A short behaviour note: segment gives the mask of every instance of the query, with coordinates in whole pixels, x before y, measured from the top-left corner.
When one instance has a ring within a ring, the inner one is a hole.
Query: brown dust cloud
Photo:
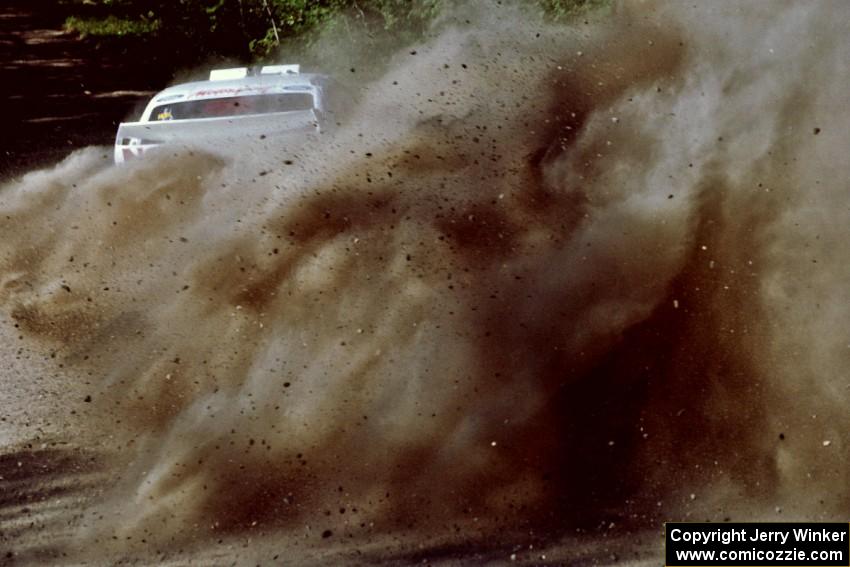
[[[399,50],[382,76],[362,86],[359,102],[339,129],[299,143],[263,137],[226,153],[166,151],[121,167],[104,167],[99,149],[80,150],[52,169],[34,172],[0,188],[0,308],[25,339],[93,384],[93,411],[67,435],[105,451],[112,479],[76,523],[79,540],[144,551],[263,528],[299,540],[367,543],[386,534],[406,534],[419,541],[519,540],[530,532],[557,537],[615,524],[659,531],[662,520],[837,519],[850,501],[850,378],[850,143],[850,4],[826,2],[629,2],[558,27],[522,7],[496,2],[459,4],[441,17],[426,42]]]

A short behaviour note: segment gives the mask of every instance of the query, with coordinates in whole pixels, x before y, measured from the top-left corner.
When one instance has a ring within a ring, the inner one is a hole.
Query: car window
[[[312,93],[303,92],[291,93],[255,95],[180,102],[161,105],[154,108],[151,113],[150,120],[155,121],[189,119],[212,117],[231,116],[305,110],[314,109],[314,101]]]

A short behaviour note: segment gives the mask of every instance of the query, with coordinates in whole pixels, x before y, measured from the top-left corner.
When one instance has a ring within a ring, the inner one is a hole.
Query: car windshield
[[[315,107],[312,93],[306,92],[292,92],[294,93],[254,95],[181,102],[161,105],[154,108],[151,113],[150,120],[155,121],[189,119],[271,113],[291,111],[309,110]]]

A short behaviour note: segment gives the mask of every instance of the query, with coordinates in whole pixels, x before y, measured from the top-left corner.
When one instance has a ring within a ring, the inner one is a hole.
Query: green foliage
[[[398,45],[418,41],[427,31],[430,24],[443,8],[457,0],[59,0],[60,4],[76,13],[66,21],[66,27],[85,36],[137,38],[150,35],[148,45],[158,45],[169,51],[168,56],[175,64],[189,64],[213,56],[247,61],[272,57],[281,46],[288,47],[309,45],[323,34],[339,33],[369,43],[373,51],[393,51]],[[538,5],[553,20],[562,21],[609,6],[611,0],[518,0]]]
[[[249,45],[251,53],[255,56],[262,57],[271,54],[280,44],[281,40],[285,40],[311,32],[327,22],[342,10],[350,3],[343,0],[310,1],[306,0],[254,0],[248,7],[259,29],[265,27],[263,32],[256,35]]]
[[[160,28],[162,22],[157,19],[125,19],[111,15],[104,18],[80,18],[72,15],[66,19],[64,26],[67,30],[78,33],[83,37],[90,36],[140,36],[152,34]]]

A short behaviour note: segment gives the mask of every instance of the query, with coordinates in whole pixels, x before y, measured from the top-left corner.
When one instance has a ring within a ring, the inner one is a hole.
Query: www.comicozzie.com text
[[[816,530],[809,528],[801,528],[790,530],[770,530],[757,528],[749,531],[745,528],[729,530],[718,529],[714,530],[688,532],[675,527],[670,533],[670,539],[677,542],[682,541],[698,544],[715,542],[726,544],[733,542],[758,541],[763,542],[777,542],[785,545],[792,535],[795,542],[836,542],[847,541],[847,532],[843,531],[824,529]]]

